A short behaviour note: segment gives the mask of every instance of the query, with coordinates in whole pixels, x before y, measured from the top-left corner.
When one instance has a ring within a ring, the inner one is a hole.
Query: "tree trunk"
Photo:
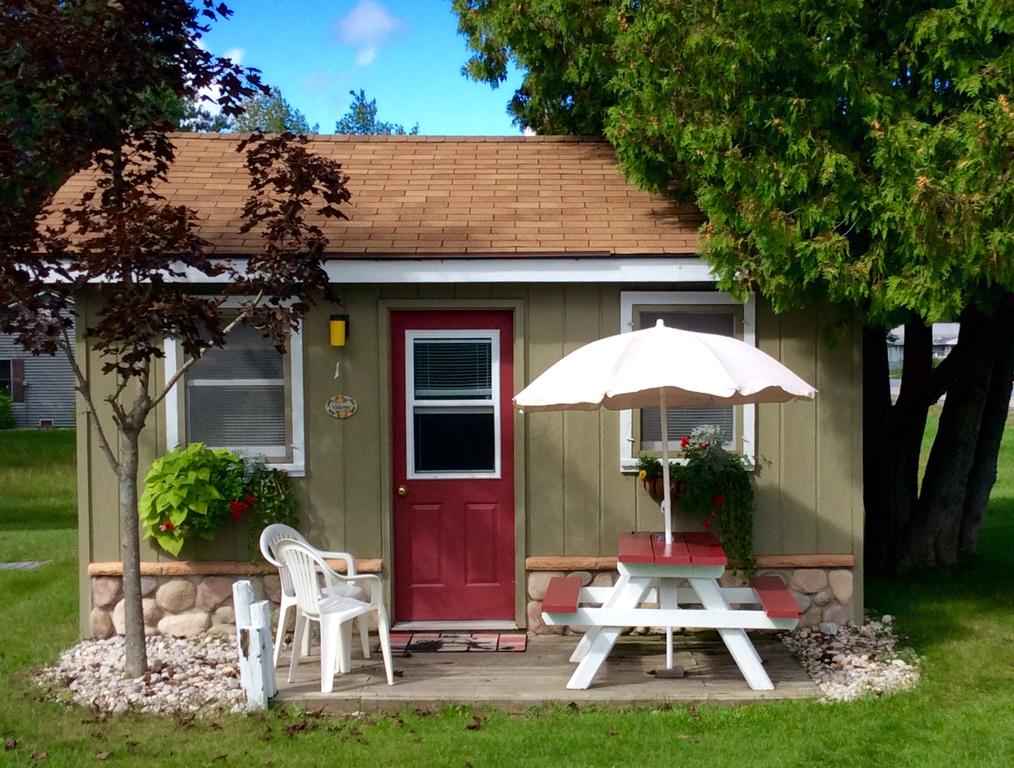
[[[1009,410],[1014,374],[1014,295],[1008,293],[1002,301],[995,320],[991,339],[996,346],[992,369],[982,417],[982,425],[976,447],[975,459],[969,479],[960,529],[958,546],[961,553],[968,553],[976,551],[979,533],[991,491],[996,480],[998,454]]]
[[[122,576],[125,616],[125,671],[128,676],[141,677],[147,670],[147,663],[140,574],[140,556],[138,510],[139,429],[122,429],[120,458],[121,470],[119,477],[119,503],[121,515],[122,543]]]
[[[931,329],[918,320],[905,325],[905,356],[902,379],[902,388],[896,403],[891,405],[885,329],[867,329],[864,336],[864,467],[866,525],[865,530],[866,552],[865,564],[870,572],[890,573],[897,567],[899,546],[917,505],[920,449],[928,412],[927,392],[932,371],[931,358],[932,344]]]
[[[888,485],[887,426],[891,405],[889,374],[886,341],[887,329],[863,327],[863,465],[865,521],[865,566],[870,572],[882,571],[889,558],[889,542],[887,532],[888,516],[887,489]]]
[[[980,312],[968,310],[962,316],[958,345],[970,345],[974,352],[968,365],[949,388],[936,435],[927,464],[917,513],[908,524],[898,566],[903,571],[924,566],[948,566],[957,562],[958,537],[968,484],[975,458],[992,365],[988,336],[991,329]]]

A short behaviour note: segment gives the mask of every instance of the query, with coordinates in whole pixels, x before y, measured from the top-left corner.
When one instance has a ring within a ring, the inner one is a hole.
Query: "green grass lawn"
[[[978,556],[951,572],[867,585],[868,605],[897,616],[897,625],[925,660],[924,681],[915,691],[850,703],[782,702],[733,707],[703,706],[633,710],[549,708],[519,716],[454,709],[427,718],[407,711],[401,718],[337,719],[290,711],[190,722],[138,716],[99,718],[85,711],[39,701],[27,671],[50,660],[77,638],[77,593],[72,432],[0,433],[0,560],[51,559],[52,563],[32,572],[0,572],[0,592],[4,597],[0,633],[0,741],[13,747],[0,752],[0,765],[158,765],[313,766],[317,765],[492,766],[610,765],[767,766],[1014,766],[1014,576],[1014,424],[1009,424],[1000,469]],[[479,728],[468,728],[477,715],[484,717]],[[32,753],[46,752],[45,761],[33,761]]]

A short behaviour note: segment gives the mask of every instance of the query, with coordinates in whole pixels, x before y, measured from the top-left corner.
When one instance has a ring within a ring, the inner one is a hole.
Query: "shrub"
[[[0,391],[0,430],[12,429],[16,426],[13,412],[12,401],[9,395],[4,391]]]

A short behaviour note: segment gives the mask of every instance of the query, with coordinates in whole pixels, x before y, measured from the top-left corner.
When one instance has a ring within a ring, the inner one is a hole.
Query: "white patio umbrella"
[[[614,410],[660,407],[664,499],[660,506],[663,515],[666,545],[672,544],[671,498],[669,468],[667,408],[709,405],[725,406],[753,403],[784,402],[797,398],[814,399],[816,390],[778,361],[754,347],[731,337],[668,328],[659,319],[655,327],[604,338],[579,348],[549,368],[513,399],[515,406],[525,412],[572,410],[595,410],[602,406]],[[666,628],[666,668],[673,668],[673,629]]]
[[[659,407],[661,420],[663,477],[668,478],[669,467],[667,407],[783,402],[796,398],[814,398],[816,390],[778,361],[753,346],[727,336],[686,331],[668,327],[659,319],[655,327],[608,337],[585,345],[554,364],[514,398],[515,406],[525,412],[572,410],[595,410],[602,406],[614,410]],[[666,544],[672,542],[670,484],[663,481],[664,497],[661,508],[664,518]]]

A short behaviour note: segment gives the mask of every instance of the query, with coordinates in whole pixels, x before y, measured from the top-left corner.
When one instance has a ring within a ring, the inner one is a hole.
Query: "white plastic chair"
[[[323,558],[338,559],[344,560],[346,564],[347,576],[351,578],[356,576],[354,557],[346,552],[316,550],[295,528],[281,523],[269,525],[263,530],[259,540],[260,550],[266,561],[278,568],[281,592],[277,627],[273,651],[273,666],[278,666],[287,617],[290,608],[296,608],[296,598],[291,579],[286,569],[277,557],[276,544],[283,539],[293,540],[313,549]],[[334,586],[334,596],[341,596],[362,599],[364,594],[362,589],[356,585],[354,580]],[[368,621],[365,616],[358,622],[365,657],[369,658]],[[305,656],[309,651],[310,635],[308,631],[303,638],[302,652]]]
[[[288,571],[295,591],[297,608],[294,637],[289,668],[288,681],[292,683],[301,652],[301,640],[311,621],[320,623],[320,637],[321,693],[331,693],[335,672],[348,672],[350,668],[353,620],[365,618],[370,612],[376,612],[381,647],[388,685],[393,685],[393,673],[387,615],[382,600],[382,582],[376,575],[361,575],[356,579],[370,584],[370,602],[333,594],[329,588],[348,582],[350,578],[334,572],[314,549],[295,540],[279,540],[274,547],[280,560]],[[322,588],[319,579],[322,574],[325,583]]]

